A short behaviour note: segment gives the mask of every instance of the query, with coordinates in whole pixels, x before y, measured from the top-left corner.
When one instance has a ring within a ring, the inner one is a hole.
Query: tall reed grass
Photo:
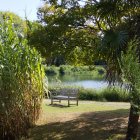
[[[44,75],[43,69],[41,65],[41,57],[39,53],[35,49],[31,49],[27,44],[27,41],[22,36],[16,29],[12,23],[12,19],[4,19],[0,21],[0,140],[14,140],[18,139],[24,135],[27,135],[28,128],[32,126],[37,118],[39,114],[41,101],[43,93],[43,84],[42,82]]]

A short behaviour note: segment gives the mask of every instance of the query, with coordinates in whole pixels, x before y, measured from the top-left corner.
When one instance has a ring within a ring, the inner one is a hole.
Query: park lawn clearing
[[[30,131],[30,136],[29,140],[113,140],[119,140],[124,139],[125,134],[126,132],[128,117],[130,105],[129,103],[113,102],[106,102],[84,101],[79,101],[79,106],[72,105],[69,107],[67,107],[67,101],[62,101],[62,103],[58,103],[53,105],[54,106],[50,105],[50,100],[44,100],[42,106],[42,111],[39,119],[36,124],[36,127],[34,128]]]

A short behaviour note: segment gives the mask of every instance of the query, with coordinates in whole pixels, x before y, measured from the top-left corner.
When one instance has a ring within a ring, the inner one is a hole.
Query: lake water
[[[65,76],[56,77],[54,76],[48,76],[49,83],[51,86],[51,84],[55,85],[56,84],[60,84],[68,86],[79,86],[85,88],[89,88],[98,90],[104,88],[106,88],[108,86],[107,82],[106,82],[103,80],[95,80],[94,77],[93,77],[89,75],[67,75]]]

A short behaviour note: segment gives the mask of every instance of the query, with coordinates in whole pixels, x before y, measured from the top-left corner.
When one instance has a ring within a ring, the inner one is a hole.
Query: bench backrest
[[[59,95],[69,96],[73,97],[77,97],[78,95],[78,89],[70,89],[62,88],[64,89],[60,89],[58,92]]]

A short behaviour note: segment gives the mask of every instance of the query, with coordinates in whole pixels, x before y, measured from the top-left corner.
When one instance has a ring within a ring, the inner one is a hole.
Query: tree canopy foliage
[[[130,32],[134,37],[135,32],[133,29],[138,25],[137,21],[139,10],[139,1],[137,0],[134,2],[129,0],[121,1],[115,0],[117,1],[106,0],[108,1],[100,0],[102,1],[90,0],[86,1],[78,0],[80,1],[74,0],[45,0],[45,5],[38,10],[38,16],[40,24],[38,24],[38,30],[37,28],[30,33],[30,44],[34,46],[40,50],[44,56],[48,56],[46,57],[57,55],[62,55],[69,58],[67,60],[71,58],[76,59],[72,55],[74,50],[78,47],[81,51],[78,52],[77,55],[79,54],[81,61],[86,60],[86,63],[91,63],[91,60],[98,59],[96,54],[97,50],[97,46],[99,46],[99,43],[103,36],[106,36],[108,39],[110,34],[110,42],[113,37],[120,40],[116,40],[115,45],[126,42],[128,35],[127,33]],[[105,52],[104,55],[100,55],[100,59],[104,59]],[[110,59],[114,58],[115,54],[111,54],[113,55]],[[105,37],[103,41],[105,44]],[[87,61],[87,55],[89,59]],[[120,50],[117,48],[118,52]],[[135,23],[134,25],[131,23]],[[110,53],[107,54],[110,55]]]
[[[80,6],[74,6],[70,8],[69,8],[65,6],[45,4],[44,6],[39,9],[38,13],[39,21],[42,25],[41,27],[39,23],[39,25],[37,30],[33,30],[30,34],[30,36],[29,40],[30,44],[34,46],[40,50],[44,56],[50,57],[56,55],[61,55],[66,58],[66,60],[74,62],[76,62],[76,57],[78,57],[81,62],[84,62],[84,60],[88,61],[89,63],[93,63],[94,52],[94,48],[99,41],[98,34],[98,29],[96,28],[91,24],[86,23],[86,20],[84,16],[84,11],[82,7]],[[87,60],[86,56],[90,56],[88,60]],[[73,52],[78,51],[78,54]],[[78,55],[76,56],[74,54]]]

